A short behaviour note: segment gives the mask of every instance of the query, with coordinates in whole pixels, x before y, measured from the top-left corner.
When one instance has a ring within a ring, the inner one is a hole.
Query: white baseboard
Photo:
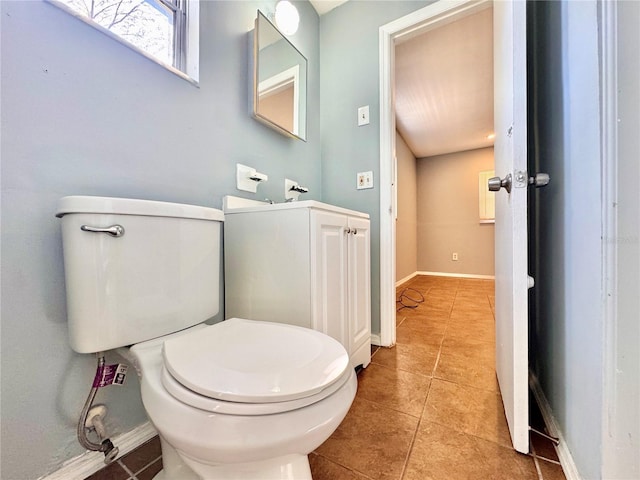
[[[477,279],[481,279],[494,280],[496,276],[492,275],[466,274],[460,273],[435,272],[423,271],[419,271],[415,273],[418,275],[442,276],[449,277],[462,278]]]
[[[371,343],[372,345],[381,346],[382,344],[380,335],[376,334],[372,334],[371,337]]]
[[[536,376],[531,371],[529,374],[529,384],[543,417],[545,424],[550,435],[558,438],[559,442],[557,449],[558,456],[566,478],[568,480],[582,480],[562,433],[555,419],[550,405],[544,394]]]
[[[396,281],[396,287],[397,287],[410,280],[419,274],[417,271],[407,276],[400,280]]]
[[[100,452],[88,451],[80,455],[65,462],[61,468],[55,472],[39,478],[38,480],[56,480],[83,479],[105,467],[104,460],[104,454]],[[130,431],[114,437],[111,439],[114,445],[119,448],[119,453],[118,458],[130,452],[155,436],[158,433],[150,422],[146,422]]]
[[[421,271],[417,271],[395,282],[397,287],[419,275],[442,276],[460,278],[481,279],[494,280],[496,276],[490,275],[468,274],[455,273],[437,272]]]

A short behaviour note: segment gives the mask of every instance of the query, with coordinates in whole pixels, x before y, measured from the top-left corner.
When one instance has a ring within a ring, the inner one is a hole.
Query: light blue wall
[[[531,80],[535,93],[532,101],[535,161],[535,170],[550,173],[550,186],[535,192],[537,222],[533,230],[537,248],[534,322],[532,326],[532,367],[537,375],[581,476],[586,479],[601,479],[603,399],[603,324],[601,212],[601,159],[599,94],[600,90],[598,33],[599,23],[597,2],[532,2],[532,51],[536,72]]]
[[[349,1],[320,20],[307,2],[297,2],[302,18],[300,31],[290,39],[309,60],[309,114],[307,144],[283,137],[249,118],[247,37],[258,7],[272,7],[274,1],[203,1],[201,16],[200,89],[191,85],[44,2],[1,1],[2,141],[2,478],[31,479],[58,468],[63,461],[82,452],[75,438],[75,424],[93,374],[94,358],[75,354],[67,346],[64,292],[59,223],[53,216],[57,199],[68,194],[116,195],[219,206],[222,195],[235,192],[235,162],[251,165],[271,178],[256,195],[282,200],[285,175],[311,188],[310,197],[372,214],[372,331],[379,332],[379,152],[378,27],[430,3],[426,1]],[[597,18],[594,2],[543,3],[546,26],[540,31],[542,72],[541,170],[551,172],[552,182],[541,198],[540,246],[544,255],[538,282],[541,298],[537,336],[539,354],[535,368],[583,477],[598,478],[601,416],[602,356],[600,289],[600,195],[597,63]],[[130,375],[124,388],[102,391],[113,413],[111,429],[124,432],[145,420],[135,376]],[[356,191],[355,173],[373,169],[375,189]],[[371,125],[357,128],[356,109],[370,104]]]
[[[235,163],[241,162],[269,175],[269,183],[262,185],[256,198],[284,199],[284,177],[291,178],[310,188],[309,198],[321,199],[319,92],[319,17],[307,1],[297,3],[301,16],[300,30],[290,39],[309,60],[309,109],[307,143],[283,137],[249,117],[248,35],[258,8],[273,9],[274,1],[202,1],[200,28],[200,88],[194,86],[44,1],[1,1],[2,200],[2,478],[15,480],[32,479],[58,468],[63,461],[83,452],[75,437],[75,424],[94,374],[94,356],[73,354],[67,343],[64,281],[59,220],[54,217],[57,200],[64,195],[79,194],[133,197],[220,207],[222,195],[240,193],[235,190]],[[146,420],[140,401],[137,380],[132,372],[123,388],[110,387],[101,391],[98,400],[107,402],[111,411],[109,428],[116,433],[127,431]]]
[[[322,188],[324,201],[371,214],[372,333],[380,333],[380,254],[379,231],[380,226],[379,151],[379,27],[427,5],[431,1],[349,1],[334,10],[322,16],[320,24],[321,66],[321,90],[322,94],[321,115]],[[371,170],[374,174],[374,189],[356,191],[356,173]],[[357,108],[368,104],[370,108],[370,125],[357,127]]]

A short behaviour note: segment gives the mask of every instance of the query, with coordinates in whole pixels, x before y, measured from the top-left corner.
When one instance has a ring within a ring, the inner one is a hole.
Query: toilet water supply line
[[[98,414],[92,416],[88,423],[87,420],[101,381],[103,377],[105,365],[105,356],[103,352],[96,353],[97,359],[97,368],[91,389],[83,408],[77,427],[77,435],[80,444],[87,450],[104,452],[106,465],[114,461],[120,450],[112,444],[110,439],[106,438],[106,432],[102,420],[104,415]],[[87,435],[87,430],[95,429],[95,431],[101,443],[92,442]]]

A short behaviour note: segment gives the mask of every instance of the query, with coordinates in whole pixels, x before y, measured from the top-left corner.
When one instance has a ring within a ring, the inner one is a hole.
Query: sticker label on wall
[[[128,365],[124,364],[112,364],[110,365],[106,365],[96,373],[96,377],[94,378],[93,387],[104,387],[110,385],[123,385],[124,383],[128,368]]]

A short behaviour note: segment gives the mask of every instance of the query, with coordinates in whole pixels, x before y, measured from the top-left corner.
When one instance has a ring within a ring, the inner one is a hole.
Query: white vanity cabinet
[[[366,367],[370,362],[371,316],[370,283],[370,224],[368,215],[310,200],[276,205],[261,204],[236,208],[227,206],[230,202],[225,199],[224,249],[225,259],[225,318],[237,317],[292,324],[319,330],[340,341],[349,353],[352,365]]]

